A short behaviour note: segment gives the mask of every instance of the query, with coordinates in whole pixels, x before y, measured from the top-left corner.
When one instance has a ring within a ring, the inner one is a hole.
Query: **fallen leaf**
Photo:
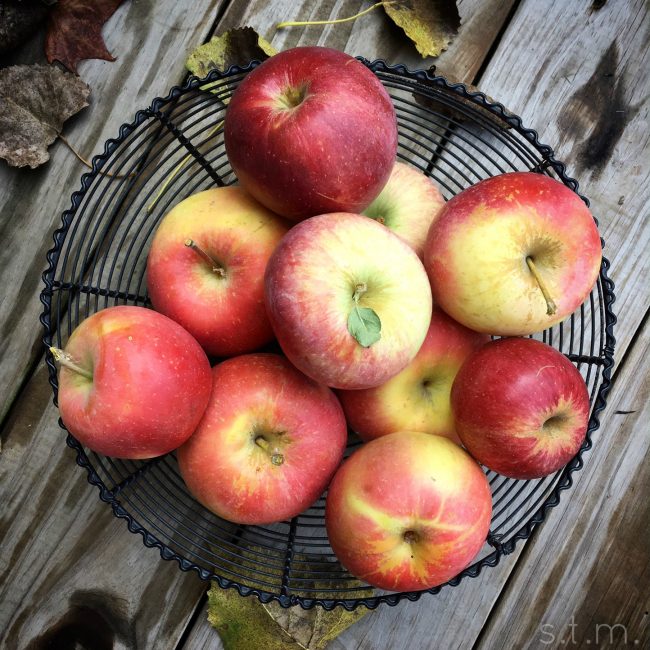
[[[414,43],[418,51],[424,59],[428,56],[437,57],[446,48],[457,33],[460,26],[460,17],[455,0],[397,0],[393,2],[387,2],[383,5],[386,13],[406,34]]]
[[[46,16],[49,9],[41,0],[7,0],[0,3],[0,54],[7,52],[19,45],[31,35]]]
[[[256,597],[241,597],[235,589],[222,589],[214,582],[208,593],[208,621],[218,631],[225,650],[249,650],[253,648],[263,648],[267,650],[322,650],[348,627],[371,611],[362,606],[350,612],[340,606],[329,612],[317,606],[306,611],[300,605],[284,608],[274,601],[263,605]],[[293,578],[301,580],[301,588],[318,590],[324,588],[332,588],[332,581],[305,581],[307,574],[296,567],[292,573]],[[297,566],[314,560],[320,563],[319,571],[341,572],[340,566],[333,562],[323,566],[323,556],[300,555],[297,559]],[[372,590],[358,581],[340,580],[341,588],[359,587],[353,594],[357,597],[367,597],[372,595]],[[252,567],[258,564],[260,554],[268,553],[267,549],[254,547],[255,555],[250,561]],[[249,571],[246,561],[241,561],[239,571],[244,574]],[[329,592],[328,597],[333,598],[340,596],[344,597],[344,593]],[[251,568],[251,578],[255,580],[256,570]]]
[[[309,610],[305,610],[299,606],[284,608],[274,601],[262,606],[289,637],[294,640],[298,647],[310,650],[323,650],[346,629],[370,612],[366,607],[360,606],[352,611],[348,611],[342,607],[337,607],[330,611],[317,606]]]
[[[55,66],[34,64],[12,66],[0,70],[0,158],[4,158],[10,165],[18,167],[28,166],[34,169],[49,159],[47,148],[61,132],[64,121],[88,105],[87,98],[91,90],[80,78]]]
[[[114,61],[115,59],[107,49],[101,33],[103,25],[114,13],[123,0],[58,0],[49,17],[45,45],[45,51],[48,62],[58,61],[71,71],[76,72],[76,66],[81,60],[93,58]]]
[[[187,59],[186,66],[191,73],[200,78],[205,77],[211,70],[216,69],[224,72],[233,65],[243,65],[252,60],[263,61],[278,52],[251,27],[230,29],[222,35],[213,37],[209,42],[196,48]]]

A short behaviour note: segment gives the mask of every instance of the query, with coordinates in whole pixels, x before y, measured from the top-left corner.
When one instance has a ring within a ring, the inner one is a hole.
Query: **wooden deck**
[[[650,7],[646,0],[458,0],[462,29],[449,48],[437,59],[423,60],[379,9],[351,24],[274,30],[279,20],[314,20],[349,16],[370,5],[364,1],[212,0],[127,0],[103,29],[116,62],[82,61],[78,73],[92,88],[91,105],[66,125],[65,133],[74,146],[88,157],[103,150],[103,143],[139,110],[185,78],[185,56],[197,45],[231,27],[251,25],[278,49],[301,45],[329,45],[357,55],[420,68],[436,64],[438,72],[453,80],[473,84],[523,118],[567,165],[597,216],[616,288],[616,362],[608,403],[584,466],[545,523],[497,566],[440,593],[392,607],[383,606],[340,635],[331,648],[375,650],[471,648],[650,647],[650,502],[648,345],[650,173],[648,110],[650,103]],[[13,169],[0,160],[0,350],[1,441],[0,470],[0,646],[8,648],[157,648],[184,650],[223,647],[204,616],[206,584],[144,546],[100,499],[65,445],[48,384],[39,322],[41,277],[52,234],[86,170],[60,141],[51,148],[52,160],[39,170]],[[33,62],[41,57],[42,33],[7,59],[7,63]]]

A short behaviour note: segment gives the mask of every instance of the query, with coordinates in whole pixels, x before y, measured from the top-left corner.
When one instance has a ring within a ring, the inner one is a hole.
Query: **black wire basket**
[[[173,206],[196,191],[237,182],[224,151],[223,122],[229,97],[257,61],[243,68],[233,67],[225,73],[215,71],[203,80],[193,78],[135,115],[134,121],[121,127],[117,138],[106,141],[104,153],[94,158],[92,171],[84,175],[48,254],[42,295],[45,346],[63,347],[72,331],[86,317],[100,309],[119,304],[148,306],[145,267],[149,244],[159,221]],[[77,461],[117,517],[124,518],[132,532],[141,534],[145,545],[158,548],[163,559],[175,560],[183,571],[195,570],[203,580],[215,580],[222,588],[235,587],[241,595],[255,594],[264,602],[275,600],[284,606],[369,607],[418,599],[424,592],[392,593],[372,589],[344,571],[330,548],[324,526],[325,495],[302,514],[289,521],[267,526],[240,526],[220,519],[196,502],[184,487],[174,454],[143,461],[117,460],[88,451],[69,434],[66,443],[76,451]],[[536,132],[522,126],[521,119],[481,94],[432,74],[360,59],[377,75],[393,99],[397,115],[399,135],[398,157],[433,178],[447,199],[483,178],[509,171],[526,170],[551,175],[578,193],[578,183],[566,175],[564,165],[555,159],[551,148],[539,142]],[[604,259],[596,286],[584,304],[564,322],[536,336],[565,354],[579,369],[590,391],[591,411],[586,440],[578,453],[563,470],[540,480],[516,481],[486,470],[493,496],[493,513],[489,536],[475,562],[446,585],[456,586],[465,576],[475,576],[514,550],[517,540],[526,539],[572,483],[572,474],[583,466],[582,454],[590,448],[610,384],[614,345],[614,287],[607,275],[609,263]],[[57,373],[52,357],[48,353],[49,378],[57,401]],[[359,443],[351,434],[348,454]],[[442,585],[427,591],[436,594]]]

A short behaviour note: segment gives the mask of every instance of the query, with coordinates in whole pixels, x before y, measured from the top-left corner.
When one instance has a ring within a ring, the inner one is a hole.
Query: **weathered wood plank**
[[[206,587],[194,574],[181,573],[175,563],[162,562],[157,552],[144,547],[98,498],[97,491],[87,483],[85,473],[74,466],[74,455],[66,446],[43,365],[23,389],[2,431],[0,466],[0,632],[3,647],[16,648],[73,645],[76,639],[87,647],[163,647],[180,636]],[[68,127],[69,138],[83,153],[100,150],[105,139],[116,134],[121,123],[131,120],[135,111],[183,80],[185,54],[208,36],[214,15],[225,0],[207,0],[193,4],[193,12],[174,2],[125,2],[104,29],[108,46],[119,58],[115,63],[88,61],[80,64],[80,74],[92,86],[92,105]],[[46,250],[52,246],[51,231],[60,224],[60,213],[69,206],[69,194],[78,187],[84,168],[60,142],[51,149],[52,161],[37,171],[11,169],[0,162],[0,230],[4,243],[0,256],[3,285],[0,319],[2,353],[0,381],[4,413],[20,389],[24,376],[42,354],[38,317],[42,308],[38,298]]]
[[[140,537],[129,532],[124,521],[115,518],[110,507],[100,502],[96,488],[88,484],[85,472],[74,466],[74,452],[64,446],[65,432],[57,426],[58,411],[51,403],[46,367],[42,364],[21,397],[21,409],[13,411],[3,432],[3,452],[0,464],[0,547],[0,645],[9,649],[64,647],[76,640],[88,647],[121,649],[167,647],[169,640],[180,635],[206,588],[196,575],[180,572],[176,563],[162,561],[156,550],[144,548]]]
[[[546,16],[543,29],[536,18],[540,13],[539,3],[527,2],[522,5],[479,84],[481,88],[523,116],[526,124],[538,128],[549,123],[549,135],[542,134],[542,139],[555,145],[558,156],[572,165],[579,160],[583,136],[559,139],[558,134],[562,129],[552,109],[553,103],[566,101],[565,82],[555,75],[547,75],[531,85],[529,68],[542,69],[557,65],[558,52],[563,50],[566,58],[577,62],[581,72],[574,80],[577,90],[590,79],[599,59],[604,57],[610,46],[609,34],[621,34],[622,42],[637,32],[638,4],[621,13],[620,6],[602,9],[610,12],[598,17],[598,31],[594,40],[594,17],[588,13],[589,3],[583,3],[580,8],[546,4],[541,12]],[[522,553],[523,544],[514,557],[505,558],[499,568],[486,570],[477,580],[468,580],[455,589],[445,590],[435,597],[424,597],[421,601],[392,609],[383,608],[344,633],[338,640],[339,646],[348,648],[471,647],[509,574],[516,565],[517,554]],[[607,184],[625,185],[632,214],[642,212],[647,200],[642,153],[646,135],[639,125],[644,113],[639,109],[639,121],[628,123],[623,137],[625,143],[641,138],[641,143],[626,148],[618,154],[626,158],[637,175],[628,182],[627,169],[608,168],[608,178],[589,178],[590,192],[582,174],[583,190],[590,196],[594,210],[600,218],[606,240],[615,242],[610,249],[615,254],[613,274],[621,266],[623,274],[631,273],[634,263],[643,262],[644,244],[647,240],[647,226],[637,226],[634,216],[620,220],[620,205],[614,211],[608,209]],[[622,281],[618,279],[619,310],[622,302],[626,307],[626,321],[619,324],[619,349],[623,349],[631,339],[647,306],[643,300],[639,301],[641,282]],[[213,647],[214,634],[201,619],[197,623],[191,647]],[[621,61],[630,71],[643,70],[638,60],[645,49],[629,47]],[[565,517],[572,517],[580,500],[570,492],[564,495]],[[608,97],[596,98],[593,109],[597,115],[609,112]],[[630,231],[637,227],[636,241],[628,244],[624,255],[618,254]],[[606,454],[610,449],[608,439],[599,438],[596,443],[600,454]],[[585,462],[591,471],[598,474],[598,466],[588,454]],[[527,640],[522,635],[511,647],[523,647]],[[551,534],[542,550],[547,552],[553,538]],[[503,647],[495,633],[493,647]],[[629,307],[636,303],[638,308],[630,316]],[[556,513],[550,512],[550,522],[557,522]],[[518,594],[519,600],[527,600],[524,590]],[[513,599],[510,604],[514,612],[517,600]],[[561,608],[563,600],[557,600],[556,607]]]
[[[568,174],[579,179],[581,192],[588,197],[606,243],[605,254],[612,262],[611,275],[617,285],[615,311],[621,316],[616,329],[617,349],[624,351],[649,306],[647,250],[650,238],[650,174],[647,159],[650,137],[647,125],[650,102],[647,91],[650,81],[650,25],[648,5],[642,0],[620,3],[607,3],[598,11],[591,11],[591,2],[556,3],[549,0],[545,2],[522,2],[498,49],[480,81],[481,88],[498,98],[507,98],[507,105],[521,116],[526,125],[537,130],[541,141],[553,145],[557,158],[566,162]],[[540,38],[539,14],[545,15],[545,25],[555,25]]]
[[[647,462],[650,440],[646,434],[650,408],[650,376],[647,371],[650,348],[650,328],[646,325],[630,349],[616,377],[606,414],[593,451],[587,454],[585,467],[548,521],[528,544],[499,603],[491,614],[478,648],[493,648],[628,647],[647,648],[650,644],[650,593],[650,545],[648,541],[650,526],[650,466]]]
[[[74,147],[88,157],[101,151],[105,140],[116,135],[121,124],[132,120],[136,110],[147,106],[154,97],[167,94],[169,88],[183,80],[185,55],[207,36],[217,10],[226,0],[203,0],[193,4],[191,13],[179,2],[124,2],[104,28],[106,44],[118,59],[114,62],[91,60],[82,62],[79,67],[80,76],[91,86],[91,105],[66,125],[65,132]],[[46,265],[45,254],[52,245],[51,232],[59,226],[61,213],[70,206],[70,194],[80,186],[79,179],[86,169],[60,141],[50,148],[51,160],[37,170],[11,168],[0,160],[0,233],[3,243],[0,253],[0,271],[3,281],[0,309],[0,422],[9,407],[29,370],[42,353],[38,320],[42,307],[38,298],[41,288],[41,274]],[[36,41],[13,59],[29,56],[38,45]]]
[[[251,3],[239,2],[232,3],[216,30],[217,35],[230,28],[249,24],[280,50],[296,46],[317,45],[332,47],[372,60],[383,59],[390,63],[402,63],[413,69],[436,66],[438,72],[454,80],[471,83],[505,22],[515,0],[480,2],[473,0],[460,0],[458,4],[461,26],[459,33],[439,58],[428,57],[423,59],[405,34],[390,21],[383,10],[379,8],[352,22],[334,25],[285,28],[278,31],[275,27],[279,22],[329,20],[351,16],[368,7],[370,3],[358,0],[331,0],[315,3],[304,0],[296,3],[276,1],[257,0]]]
[[[562,13],[548,17],[549,11],[533,10],[531,1],[522,6],[515,17],[516,31],[509,30],[495,57],[495,67],[506,66],[503,71],[489,67],[479,86],[517,112],[524,113],[518,100],[532,93],[538,93],[536,110],[524,116],[527,124],[539,127],[543,118],[554,112],[546,107],[546,102],[553,104],[558,96],[566,99],[569,95],[565,94],[555,75],[545,75],[536,88],[531,88],[530,77],[519,72],[523,68],[529,69],[526,57],[530,56],[536,69],[548,69],[558,64],[558,43],[571,45],[565,54],[566,58],[573,60],[580,69],[590,73],[575,78],[576,90],[589,78],[598,60],[606,51],[600,39],[605,34],[629,34],[625,27],[629,22],[629,14],[621,14],[618,7],[608,5],[601,11],[609,11],[607,18],[596,24],[588,22],[596,19],[587,13],[588,3],[580,4],[580,11]],[[479,579],[466,581],[457,588],[444,590],[439,596],[423,598],[419,603],[403,605],[393,609],[384,607],[344,634],[335,647],[360,648],[443,647],[468,647],[477,636],[507,577],[514,566],[514,557],[505,559],[499,568],[486,571]],[[80,545],[86,529],[74,528],[70,534],[70,539],[52,527],[56,517],[56,496],[45,495],[29,483],[27,492],[13,501],[13,509],[19,502],[27,505],[40,497],[42,502],[39,512],[32,510],[27,521],[15,525],[11,547],[3,546],[3,550],[8,549],[22,560],[22,564],[28,564],[40,555],[50,553],[60,540],[62,547],[57,559],[72,562],[75,545]],[[614,186],[620,183],[631,190],[626,196],[623,206],[618,206],[618,198],[607,212],[608,218],[600,221],[606,229],[609,223],[620,222],[618,229],[614,228],[612,236],[623,246],[626,240],[625,232],[633,232],[637,221],[633,211],[643,214],[644,203],[639,197],[640,190],[635,192],[635,186],[642,186],[644,170],[639,154],[644,143],[643,132],[637,137],[638,121],[629,123],[619,139],[619,155],[621,160],[633,161],[632,166],[639,164],[639,169],[628,184],[624,177],[625,169],[614,167],[614,174],[607,176],[609,167],[605,168],[595,187],[608,188],[606,181]],[[126,540],[125,545],[117,544],[117,548],[125,550],[114,556],[109,546],[91,547],[81,553],[82,566],[97,566],[97,574],[90,574],[89,581],[83,583],[81,597],[88,597],[82,592],[90,590],[89,584],[107,585],[106,590],[112,589],[113,584],[106,576],[116,571],[120,574],[123,558],[140,568],[142,562],[149,557],[157,558],[156,568],[163,571],[168,568],[179,573],[175,566],[158,560],[155,551],[144,549],[137,539],[122,527],[122,532]],[[39,461],[35,463],[35,472],[43,471],[45,455],[50,452],[51,445],[47,446],[40,435],[28,434],[26,424],[12,426],[6,437],[5,454],[0,462],[0,468],[11,467],[11,473],[1,477],[3,486],[15,481],[22,461],[26,457],[15,451],[15,445],[27,445],[34,435],[41,441],[36,446]],[[27,625],[26,619],[35,608],[40,609],[43,603],[51,604],[55,594],[61,594],[61,585],[71,584],[67,575],[62,577],[50,596],[41,590],[33,600],[27,593],[29,586],[29,574],[26,574],[18,598],[31,605],[12,615],[11,624],[27,630],[33,635],[20,637],[25,640],[40,635],[56,622],[56,617],[46,620],[40,619],[33,628]],[[165,647],[169,641],[172,646],[179,635],[179,631],[187,620],[186,609],[182,608],[182,612],[174,611],[165,614],[160,627],[167,627],[166,633],[153,631],[150,638],[156,638],[158,647]],[[13,417],[14,422],[25,422],[23,409],[36,408],[43,418],[43,430],[48,427],[56,429],[54,409],[49,409],[49,415],[42,413],[43,405],[49,400],[44,389],[40,397],[29,397],[30,391],[26,393]],[[647,229],[638,231],[625,256],[620,255],[620,266],[631,273],[632,264],[641,258],[643,239],[647,234]],[[101,508],[109,511],[102,525],[109,527],[111,518],[109,509],[99,503],[92,489],[86,488],[89,492],[85,497],[76,493],[68,499],[72,501],[83,500],[83,511],[90,518]],[[26,524],[36,521],[50,509],[54,509],[42,535],[44,539],[27,545],[30,550],[21,551],[18,547],[24,545],[29,537]],[[204,636],[205,646],[193,642],[199,638],[205,616],[200,615],[185,648],[219,647],[214,631],[208,630]],[[577,160],[580,142],[577,137],[560,150],[557,146],[559,156],[570,162]],[[631,287],[629,292],[626,288],[618,305],[632,303],[639,290]],[[626,55],[620,55],[619,63],[634,71],[633,52],[626,51]],[[118,598],[125,598],[123,594],[133,592],[137,598],[142,587],[128,583],[124,592],[117,590]],[[194,588],[184,585],[177,590],[178,601],[185,602],[187,592]],[[71,464],[61,465],[60,472],[65,472],[67,467],[71,474],[81,475]],[[129,600],[130,605],[125,608],[127,619],[134,613],[133,601]],[[543,140],[556,144],[550,131],[543,133]],[[634,328],[636,315],[627,321],[630,326],[630,333],[625,335],[629,339]],[[305,43],[312,42],[311,35],[298,31]],[[594,44],[588,42],[597,26],[599,35]],[[600,109],[607,105],[607,96],[596,101]],[[56,570],[57,563],[42,565],[45,570]],[[583,189],[593,200],[595,193],[588,189],[583,180]],[[81,169],[77,169],[68,177],[68,182],[79,175]],[[635,116],[637,120],[647,114],[641,107]],[[360,53],[374,59],[371,53],[348,49],[352,53]],[[69,514],[64,512],[61,519],[70,523]],[[382,52],[378,44],[379,55],[387,59],[392,58]],[[12,574],[12,589],[18,578],[17,574]],[[55,456],[48,462],[54,464],[59,462],[59,457]],[[147,103],[152,95],[148,94],[140,99]],[[258,11],[263,12],[266,8],[258,1]],[[572,503],[572,493],[568,493],[567,503]],[[490,74],[494,75],[495,81],[488,84]],[[359,36],[359,43],[366,43],[364,36]],[[540,26],[539,18],[544,15],[544,24]],[[31,208],[31,201],[25,201],[24,206]],[[338,7],[344,4],[333,5],[327,3],[323,6]],[[605,237],[610,242],[610,234],[606,231]],[[351,34],[360,27],[356,23]],[[24,433],[21,444],[19,431]],[[549,129],[558,122],[552,120]],[[112,522],[116,526],[124,525],[119,522]],[[34,421],[31,426],[42,426]],[[110,560],[101,561],[102,555]],[[277,8],[281,3],[271,3]],[[49,540],[49,530],[54,530]],[[117,557],[119,562],[116,569],[115,562]],[[620,283],[619,276],[615,275],[616,280]],[[627,158],[628,150],[633,153]],[[332,41],[323,44],[336,44]],[[80,602],[78,597],[73,604]],[[288,15],[283,12],[282,19]],[[8,552],[3,558],[10,557]],[[18,625],[20,616],[23,621]],[[101,136],[96,140],[101,143]],[[524,35],[517,37],[518,32]],[[42,191],[38,196],[42,199]],[[238,21],[234,24],[244,24]],[[6,458],[9,464],[5,465]]]

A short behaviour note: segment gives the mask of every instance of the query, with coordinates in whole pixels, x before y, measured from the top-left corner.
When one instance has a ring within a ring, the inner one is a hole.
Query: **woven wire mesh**
[[[223,125],[228,99],[255,62],[244,68],[233,67],[225,74],[214,72],[202,81],[194,78],[137,114],[133,122],[122,127],[117,138],[107,141],[104,153],[93,160],[93,172],[82,176],[81,189],[72,195],[72,207],[63,214],[63,226],[55,232],[42,296],[46,346],[64,347],[69,335],[84,318],[105,307],[122,304],[150,306],[146,288],[146,256],[154,231],[162,218],[174,205],[195,192],[236,182],[223,144]],[[274,599],[283,605],[367,607],[418,599],[423,592],[389,593],[372,589],[348,574],[336,559],[328,543],[324,522],[325,494],[305,512],[290,521],[268,526],[241,526],[219,519],[194,500],[182,482],[174,453],[146,461],[117,460],[84,449],[70,434],[66,442],[77,452],[77,463],[86,469],[90,482],[99,487],[101,499],[111,504],[115,515],[126,519],[130,530],[141,534],[146,545],[159,548],[162,558],[175,560],[183,570],[196,570],[201,578],[216,580],[223,587],[236,587],[242,595],[255,594],[263,601]],[[396,105],[399,135],[398,158],[421,170],[436,182],[447,199],[477,181],[507,171],[528,170],[550,175],[577,192],[578,182],[566,176],[564,165],[555,159],[551,148],[538,142],[537,133],[522,126],[521,120],[481,94],[422,71],[364,61],[383,83]],[[592,434],[599,427],[598,414],[604,407],[613,363],[613,283],[607,278],[608,261],[604,260],[598,282],[586,302],[564,322],[536,336],[571,358],[587,383],[592,408],[587,437],[580,452],[563,470],[540,480],[518,481],[487,471],[493,497],[493,516],[487,542],[473,564],[447,584],[456,585],[464,576],[476,576],[486,566],[495,566],[502,556],[513,551],[517,540],[527,538],[572,481],[571,474],[582,466],[582,454],[592,445]],[[56,402],[58,378],[51,358],[47,361]],[[348,454],[360,443],[351,432]]]

